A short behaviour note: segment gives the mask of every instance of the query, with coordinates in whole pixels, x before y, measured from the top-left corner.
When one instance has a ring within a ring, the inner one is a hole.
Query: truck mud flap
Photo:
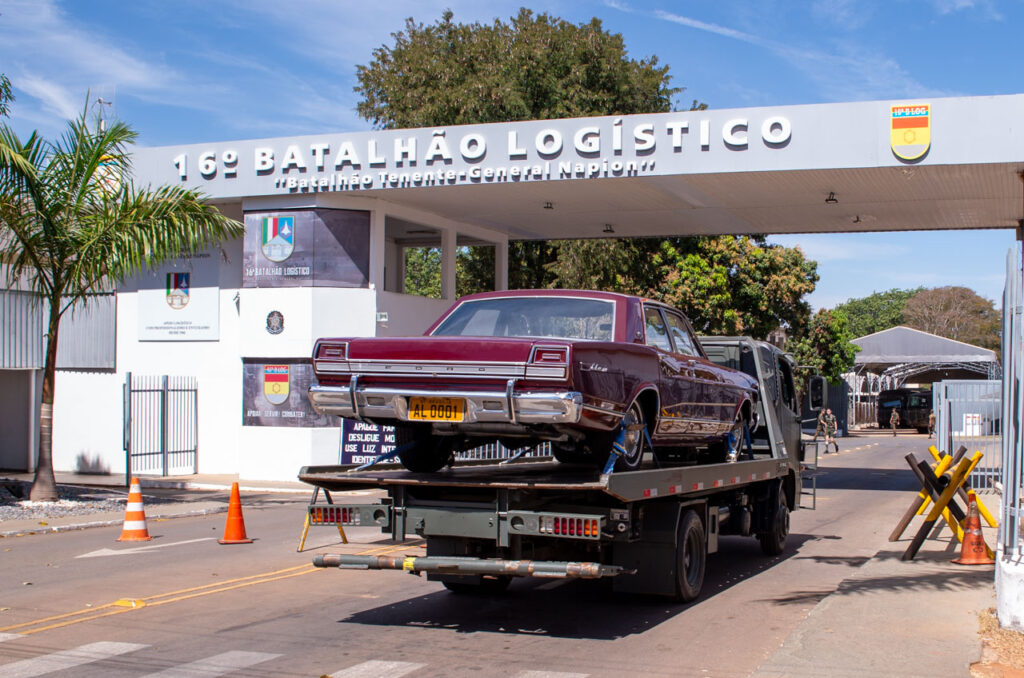
[[[372,556],[325,554],[314,558],[313,563],[315,567],[350,569],[400,570],[416,574],[422,573],[460,575],[497,575],[523,577],[568,578],[594,579],[634,573],[623,566],[586,562],[487,559],[467,557],[409,556]]]

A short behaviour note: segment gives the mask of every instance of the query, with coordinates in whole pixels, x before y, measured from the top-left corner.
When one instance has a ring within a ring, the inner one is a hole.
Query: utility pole
[[[99,130],[101,133],[105,131],[106,126],[102,106],[112,106],[113,102],[104,100],[102,97],[99,97],[95,103],[100,106],[99,113]]]

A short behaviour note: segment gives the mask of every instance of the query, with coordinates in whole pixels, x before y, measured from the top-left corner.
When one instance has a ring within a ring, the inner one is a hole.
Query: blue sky
[[[654,55],[670,67],[682,109],[695,97],[714,108],[784,105],[884,99],[1024,93],[1019,45],[1024,1],[944,0],[764,0],[661,2],[636,0],[512,2],[429,0],[360,3],[343,0],[154,0],[112,1],[0,0],[0,70],[11,79],[16,95],[10,122],[21,135],[37,129],[48,137],[61,132],[63,120],[80,112],[87,98],[112,101],[106,112],[132,123],[145,146],[370,129],[356,114],[355,71],[411,17],[430,24],[448,7],[459,21],[484,21],[512,16],[521,5],[578,23],[598,16],[608,30],[622,34],[632,58]],[[1011,231],[943,232],[777,236],[772,241],[799,246],[818,263],[821,281],[809,301],[818,308],[895,287],[965,285],[1000,304],[1006,250],[1014,243]]]

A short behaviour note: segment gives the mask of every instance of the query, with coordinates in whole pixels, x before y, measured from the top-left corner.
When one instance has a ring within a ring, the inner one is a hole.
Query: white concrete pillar
[[[404,292],[404,250],[394,242],[385,241],[385,263],[384,290],[394,292]]]
[[[386,212],[379,206],[371,211],[370,238],[370,254],[369,281],[371,288],[379,292],[385,290],[384,279],[386,245],[385,234]]]
[[[1001,543],[997,547],[995,574],[996,610],[1000,627],[1017,631],[1024,631],[1024,562],[1020,556],[1014,555],[1006,556]]]
[[[441,273],[441,295],[443,299],[453,301],[456,297],[456,268],[457,246],[457,234],[455,230],[444,227],[441,231],[442,260]]]
[[[508,289],[508,241],[495,243],[495,249],[494,264],[495,268],[494,275],[494,289],[497,291]]]

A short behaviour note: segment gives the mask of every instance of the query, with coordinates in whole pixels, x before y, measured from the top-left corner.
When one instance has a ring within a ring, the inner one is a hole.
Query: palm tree
[[[48,313],[39,436],[39,453],[30,499],[49,502],[57,498],[52,462],[52,423],[57,349],[61,316],[75,304],[87,303],[91,294],[109,287],[173,256],[199,251],[219,241],[240,236],[244,226],[220,214],[200,193],[177,186],[135,187],[130,177],[130,159],[127,148],[138,136],[128,125],[116,121],[91,131],[86,108],[78,118],[68,122],[66,131],[57,141],[47,141],[34,132],[24,143],[7,124],[0,125],[0,264],[6,264],[8,287],[20,282],[34,291]]]

